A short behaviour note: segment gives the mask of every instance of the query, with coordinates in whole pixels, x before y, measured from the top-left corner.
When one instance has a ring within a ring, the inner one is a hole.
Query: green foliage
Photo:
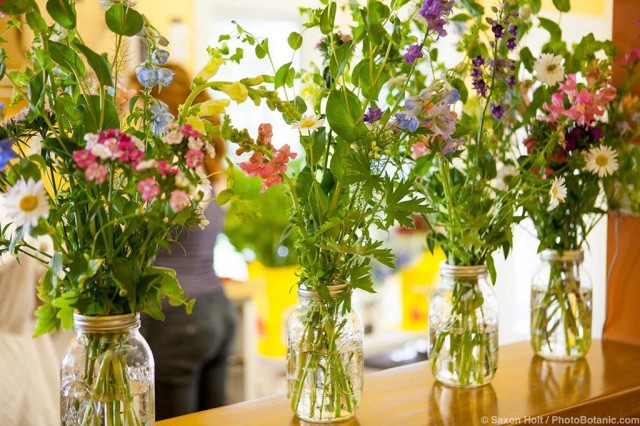
[[[249,248],[255,255],[257,260],[261,262],[266,266],[274,267],[296,264],[297,258],[294,248],[295,232],[291,227],[288,213],[291,206],[290,198],[286,194],[283,186],[274,186],[262,193],[260,179],[256,177],[245,177],[238,171],[232,194],[227,197],[222,192],[218,197],[218,202],[230,201],[229,209],[225,217],[224,232],[231,243],[239,252]],[[278,255],[278,250],[282,247],[286,248],[287,252],[285,256]]]

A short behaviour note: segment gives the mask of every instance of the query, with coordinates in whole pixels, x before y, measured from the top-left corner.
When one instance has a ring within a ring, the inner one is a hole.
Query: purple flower
[[[161,86],[165,87],[169,86],[172,82],[173,80],[173,76],[175,73],[174,71],[167,68],[159,68],[158,71],[158,82]]]
[[[147,88],[151,88],[157,84],[159,79],[158,71],[153,68],[147,68],[140,66],[138,66],[135,71],[137,79],[141,85]]]
[[[502,118],[504,114],[504,110],[502,106],[498,104],[495,104],[491,106],[491,112],[494,117],[499,120],[500,119]]]
[[[592,128],[590,132],[591,133],[591,137],[596,141],[600,141],[603,137],[603,134],[601,129],[599,128]]]
[[[492,30],[496,39],[498,39],[502,38],[504,29],[502,25],[497,23],[496,23],[492,25]]]
[[[454,89],[449,92],[443,97],[442,102],[447,105],[451,105],[458,101],[460,97],[458,90]]]
[[[461,138],[457,138],[459,139],[451,139],[447,140],[442,149],[441,153],[444,155],[456,152],[460,146],[461,146],[465,139]]]
[[[507,29],[508,33],[515,37],[517,37],[518,32],[518,28],[517,25],[510,24]]]
[[[455,0],[425,0],[419,11],[419,14],[424,17],[429,28],[439,34],[440,37],[446,36],[448,32],[443,28],[447,21],[443,18],[450,14]]]
[[[473,63],[474,67],[479,67],[485,64],[485,61],[482,55],[478,55],[477,57],[472,60],[472,65]]]
[[[486,97],[487,86],[486,85],[485,81],[482,79],[474,79],[472,84],[474,88],[482,97]]]
[[[152,58],[155,63],[159,65],[162,65],[166,63],[169,57],[169,53],[167,50],[161,49],[156,49],[152,54]]]
[[[482,72],[480,68],[473,68],[471,75],[473,78],[477,78],[482,76]]]
[[[508,75],[506,79],[506,84],[507,84],[509,88],[513,88],[515,86],[516,80],[515,76],[513,75]]]
[[[408,112],[401,112],[396,114],[396,118],[399,120],[398,126],[402,129],[406,129],[410,132],[415,132],[419,126],[419,122],[418,118],[414,115]]]
[[[368,113],[365,113],[363,117],[363,121],[367,123],[373,123],[381,119],[382,117],[382,110],[378,108],[369,108],[367,112]]]
[[[507,48],[510,50],[511,50],[515,49],[516,45],[516,38],[514,37],[512,38],[507,39],[506,44]]]
[[[12,147],[13,141],[9,139],[0,140],[0,170],[4,169],[4,168],[9,161],[14,158],[17,158],[17,154],[13,151]]]
[[[405,60],[408,64],[412,64],[419,58],[425,57],[419,44],[409,45],[407,52],[403,55]]]

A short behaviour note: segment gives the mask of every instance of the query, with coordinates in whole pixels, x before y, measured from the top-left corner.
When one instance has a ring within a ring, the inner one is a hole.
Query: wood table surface
[[[489,385],[474,389],[454,389],[435,383],[428,364],[424,362],[365,375],[363,398],[356,418],[338,424],[342,426],[484,425],[507,424],[562,424],[561,418],[574,417],[569,424],[622,424],[620,418],[640,418],[640,347],[613,342],[595,340],[586,358],[575,362],[550,362],[534,356],[528,341],[500,347],[497,374]],[[158,426],[196,426],[200,425],[267,426],[307,425],[293,416],[285,396],[281,395],[231,405],[158,422]]]

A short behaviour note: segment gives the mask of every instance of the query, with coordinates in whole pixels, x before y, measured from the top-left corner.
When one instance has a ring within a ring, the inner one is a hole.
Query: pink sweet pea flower
[[[182,211],[185,207],[189,205],[190,201],[188,194],[182,190],[175,190],[171,192],[169,204],[171,209],[176,213]]]
[[[424,143],[426,142],[417,142],[411,146],[412,156],[415,160],[416,159],[425,155],[430,152],[429,147]]]
[[[149,201],[155,197],[160,193],[160,187],[153,178],[146,178],[138,183],[137,189],[140,193],[143,200],[145,201]]]
[[[577,92],[577,87],[576,74],[572,73],[567,75],[566,81],[559,84],[559,89],[563,91],[571,98],[575,97]]]
[[[273,136],[272,125],[269,123],[263,123],[259,125],[257,143],[259,144],[263,144],[267,145],[271,144],[272,136]]]

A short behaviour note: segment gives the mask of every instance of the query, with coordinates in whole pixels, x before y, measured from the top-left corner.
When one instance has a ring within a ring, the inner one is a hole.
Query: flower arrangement
[[[536,61],[527,49],[522,56],[522,65],[525,72],[533,73],[532,79],[522,81],[526,98],[523,103],[521,125],[527,130],[524,142],[528,157],[537,156],[539,161],[521,164],[519,174],[530,176],[537,185],[551,184],[549,192],[524,204],[525,211],[531,217],[536,229],[543,265],[534,278],[532,291],[531,342],[536,353],[550,358],[574,359],[585,355],[591,344],[591,287],[580,268],[583,257],[582,249],[587,237],[598,221],[606,212],[603,188],[612,185],[621,173],[619,151],[622,145],[606,135],[608,126],[605,117],[617,96],[617,90],[612,86],[610,70],[614,50],[612,42],[597,41],[591,33],[570,49],[561,39],[560,30],[556,23],[541,20],[553,39],[543,47],[544,52]]]
[[[49,1],[45,7],[54,24],[48,25],[35,0],[0,5],[0,12],[25,14],[27,24],[34,33],[24,70],[7,73],[14,86],[13,104],[23,101],[29,105],[23,112],[0,125],[0,179],[4,206],[11,222],[1,227],[0,252],[31,256],[48,267],[37,290],[42,303],[37,310],[36,335],[74,324],[74,315],[93,317],[143,313],[162,320],[161,300],[167,298],[171,305],[184,305],[189,312],[194,302],[182,291],[173,271],[153,266],[157,251],[184,229],[205,225],[199,204],[207,194],[208,179],[202,167],[204,158],[215,154],[200,116],[229,100],[185,107],[180,120],[174,120],[165,105],[150,96],[151,87],[170,85],[173,72],[162,67],[169,55],[163,48],[167,42],[144,17],[124,1],[104,2],[106,24],[113,34],[116,48],[110,55],[97,53],[85,44],[76,26],[78,18],[73,1]],[[140,391],[149,397],[150,388],[141,389],[133,383],[148,372],[123,374],[127,367],[127,345],[122,334],[92,335],[86,343],[85,367],[71,382],[62,382],[62,422],[103,421],[109,423],[146,424],[153,421],[153,403],[140,411],[133,400]],[[148,59],[136,69],[137,78],[146,89],[131,97],[122,86],[126,37],[137,36],[148,45]],[[52,252],[42,252],[30,244],[28,237],[48,236],[52,242]],[[11,25],[20,30],[19,20],[11,19]],[[75,386],[81,386],[85,393],[77,394]]]
[[[430,75],[415,74],[415,80],[408,85],[417,88],[417,82],[435,78],[434,72],[439,69],[445,72],[446,85],[437,81],[404,100],[405,110],[398,114],[400,130],[407,135],[405,149],[412,176],[416,176],[414,187],[435,210],[425,217],[431,229],[427,240],[430,247],[441,246],[447,259],[441,268],[443,283],[432,295],[429,320],[431,342],[430,357],[434,374],[438,380],[451,385],[466,387],[484,385],[494,376],[497,360],[497,302],[491,288],[483,277],[487,269],[494,283],[496,274],[492,256],[501,249],[507,256],[512,243],[511,226],[524,218],[519,210],[525,201],[545,190],[532,184],[526,176],[512,173],[518,162],[512,156],[511,136],[505,123],[512,119],[507,112],[516,93],[517,62],[513,58],[518,42],[528,25],[519,15],[516,2],[504,1],[487,11],[476,2],[467,4],[467,12],[456,15],[457,24],[463,28],[459,49],[465,57],[454,69],[444,69],[435,61],[433,49],[420,60],[429,62]],[[445,33],[434,22],[440,23],[452,10],[453,2],[439,2],[435,18],[427,19],[428,26],[441,35]],[[464,79],[471,79],[472,93],[467,88]]]
[[[263,123],[256,129],[237,129],[226,116],[220,130],[223,137],[239,145],[237,153],[248,157],[238,164],[245,174],[262,178],[263,189],[282,184],[291,198],[290,225],[297,233],[295,246],[300,267],[299,294],[314,295],[306,312],[295,319],[297,329],[289,331],[288,378],[291,409],[301,418],[327,421],[352,416],[360,400],[362,384],[362,333],[346,331],[352,323],[351,291],[357,289],[372,292],[371,260],[393,267],[393,257],[373,229],[386,230],[396,222],[403,226],[413,226],[413,214],[428,213],[423,196],[412,192],[413,179],[405,171],[403,145],[409,135],[398,129],[411,119],[399,114],[410,83],[423,85],[410,76],[415,70],[415,60],[424,47],[433,44],[439,33],[427,27],[427,20],[443,32],[441,18],[431,8],[439,2],[422,2],[418,7],[405,1],[386,3],[376,1],[356,7],[354,3],[328,1],[318,8],[303,9],[306,20],[302,33],[293,32],[288,39],[289,47],[295,52],[302,46],[305,32],[311,29],[319,30],[323,37],[317,45],[321,59],[303,72],[296,70],[293,61],[273,68],[273,74],[264,76],[265,84],[248,90],[248,96],[257,104],[262,102],[280,112],[284,121],[299,132],[300,154],[287,144],[279,145],[271,123]],[[237,24],[237,37],[260,58],[271,60],[269,40],[258,38]],[[224,35],[219,47],[209,49],[212,58],[237,59],[237,53],[227,52]],[[237,197],[232,175],[228,189],[220,194],[223,201]],[[291,170],[288,163],[299,155],[303,157],[301,170]],[[339,20],[350,24],[338,28]]]

